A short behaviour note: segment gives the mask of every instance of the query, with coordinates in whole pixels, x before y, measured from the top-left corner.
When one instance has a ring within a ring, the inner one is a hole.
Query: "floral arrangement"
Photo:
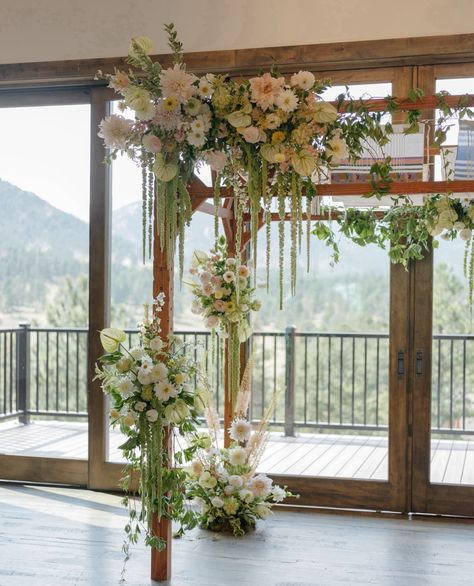
[[[310,71],[299,71],[288,79],[274,71],[247,80],[239,81],[220,75],[209,74],[199,77],[186,72],[181,45],[173,25],[165,25],[174,59],[173,66],[165,69],[151,59],[152,43],[146,36],[132,39],[127,59],[132,69],[103,76],[122,98],[118,108],[133,110],[135,120],[114,113],[101,121],[99,134],[103,139],[112,159],[119,153],[125,154],[141,166],[143,175],[143,248],[145,253],[146,233],[151,251],[152,215],[156,204],[161,247],[166,245],[171,259],[174,252],[175,236],[180,236],[180,266],[182,272],[183,230],[191,215],[191,203],[186,186],[196,167],[203,162],[208,163],[217,176],[214,182],[216,213],[220,200],[220,186],[224,184],[234,189],[237,224],[237,254],[240,255],[240,237],[243,211],[250,209],[254,259],[256,263],[256,239],[262,197],[265,208],[265,222],[270,225],[270,203],[273,196],[278,195],[280,213],[284,213],[287,195],[292,219],[292,275],[296,269],[296,242],[301,239],[303,212],[303,191],[307,196],[307,212],[314,189],[313,178],[348,155],[355,157],[362,150],[361,141],[369,135],[379,139],[380,129],[377,124],[382,115],[353,107],[340,114],[335,106],[320,98],[327,85],[316,80]]]
[[[199,413],[207,403],[207,385],[196,364],[186,356],[185,347],[175,335],[169,335],[165,340],[161,335],[159,313],[164,303],[164,295],[160,294],[153,304],[152,319],[148,315],[148,306],[145,306],[145,318],[140,330],[140,345],[129,349],[124,346],[126,335],[123,331],[112,328],[105,329],[100,334],[102,344],[106,352],[100,359],[96,369],[97,377],[102,383],[103,390],[111,400],[112,407],[110,411],[111,424],[119,427],[128,438],[120,447],[127,462],[123,488],[130,492],[132,474],[138,472],[139,479],[138,490],[140,497],[139,511],[135,508],[133,499],[125,498],[125,503],[129,506],[130,520],[127,524],[124,551],[128,560],[130,544],[135,543],[140,533],[144,533],[146,544],[159,549],[164,548],[166,544],[152,533],[151,523],[152,513],[156,514],[159,520],[163,515],[181,523],[181,531],[194,525],[194,514],[185,508],[183,485],[185,473],[181,468],[172,466],[167,446],[173,435],[186,435],[195,431]],[[190,447],[174,453],[174,459],[179,465],[192,458],[194,449]],[[195,391],[189,383],[196,376],[202,385]]]
[[[239,80],[222,75],[207,74],[199,77],[186,71],[182,48],[173,25],[164,26],[173,55],[173,66],[165,69],[150,57],[153,42],[145,36],[132,39],[127,58],[130,68],[128,72],[116,70],[114,74],[101,75],[122,98],[118,108],[133,111],[134,119],[114,114],[101,121],[99,135],[103,137],[112,159],[123,152],[142,168],[143,232],[143,254],[145,259],[146,240],[151,255],[153,215],[156,208],[157,228],[162,249],[166,246],[169,262],[174,255],[176,236],[179,241],[180,277],[183,272],[184,231],[191,218],[192,206],[187,185],[196,167],[203,163],[209,164],[214,172],[214,198],[217,238],[217,213],[222,185],[233,189],[236,224],[236,256],[240,258],[243,214],[249,212],[254,269],[257,261],[257,233],[263,219],[266,229],[267,288],[270,260],[271,202],[276,197],[279,223],[280,308],[283,296],[285,222],[289,215],[291,244],[290,249],[291,293],[296,289],[297,254],[302,242],[304,206],[306,210],[307,241],[310,236],[311,200],[317,193],[317,184],[326,178],[328,170],[345,158],[357,160],[368,140],[382,148],[393,131],[391,124],[380,125],[384,112],[371,112],[362,101],[354,102],[348,93],[341,94],[334,104],[324,101],[323,95],[329,83],[317,80],[310,71],[300,71],[286,78],[275,70],[249,79]],[[441,112],[433,132],[435,146],[441,146],[454,115],[472,117],[468,101],[463,97],[455,109],[447,106],[445,93],[439,93],[437,107]],[[392,168],[389,156],[384,161],[374,163],[370,170],[369,195],[378,197],[388,194]],[[422,109],[407,112],[408,132],[417,132]],[[389,95],[385,111],[392,113],[398,109],[398,101]],[[423,92],[416,88],[409,91],[409,97],[414,103],[423,97]]]
[[[315,222],[313,233],[333,249],[333,258],[336,263],[339,258],[339,249],[335,229],[337,225],[339,235],[343,235],[359,245],[363,246],[373,242],[384,249],[388,247],[388,255],[394,263],[399,263],[406,267],[410,261],[423,259],[423,250],[428,250],[431,239],[439,236],[446,240],[452,240],[458,237],[466,243],[464,262],[464,272],[469,285],[468,290],[468,303],[472,309],[474,286],[474,200],[455,198],[445,195],[438,194],[425,197],[423,205],[414,205],[408,197],[400,197],[392,208],[380,215],[377,209],[349,209],[323,208],[330,222]],[[438,242],[432,239],[432,245],[437,248]]]
[[[218,414],[212,406],[208,405],[205,411],[209,434],[200,438],[200,446],[188,470],[187,495],[191,502],[199,507],[199,525],[206,529],[231,532],[235,536],[242,536],[255,527],[257,519],[266,519],[271,513],[272,505],[294,495],[285,488],[273,484],[271,479],[264,474],[256,472],[268,438],[267,424],[273,405],[268,409],[266,414],[254,431],[246,416],[251,393],[249,381],[250,370],[248,363],[237,398],[233,421],[229,430],[229,434],[232,441],[228,448],[219,448],[220,427]]]
[[[213,330],[219,329],[221,335],[228,339],[229,349],[228,357],[231,394],[234,400],[240,384],[240,343],[245,342],[251,334],[249,320],[251,313],[260,310],[261,302],[254,298],[255,290],[251,285],[250,270],[248,266],[241,263],[239,259],[228,255],[225,237],[221,236],[217,239],[216,243],[209,256],[205,252],[195,251],[193,257],[193,265],[190,270],[191,275],[195,279],[192,285],[194,300],[192,306],[193,313],[203,316],[205,326]]]

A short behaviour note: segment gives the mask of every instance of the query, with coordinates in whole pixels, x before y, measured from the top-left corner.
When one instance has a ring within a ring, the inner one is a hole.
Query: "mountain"
[[[66,255],[87,259],[89,231],[88,225],[81,220],[54,207],[31,192],[24,191],[8,182],[0,180],[0,208],[2,212],[0,216],[0,232],[2,236],[2,249],[10,248],[19,250],[54,251],[60,251]]]
[[[303,250],[298,260],[297,297],[289,297],[289,237],[285,245],[285,310],[279,313],[278,226],[275,222],[271,230],[270,292],[259,290],[259,296],[264,303],[258,318],[259,327],[283,327],[291,322],[302,328],[310,329],[328,323],[351,329],[372,324],[375,329],[388,321],[389,260],[386,252],[375,247],[360,247],[340,241],[341,261],[332,267],[331,250],[313,236],[310,240],[311,272],[306,274],[306,237],[303,238]],[[0,180],[0,232],[2,236],[0,252],[0,313],[14,314],[10,321],[15,323],[29,312],[36,314],[52,303],[67,275],[73,279],[88,273],[88,249],[89,227],[87,223],[54,207],[33,193],[24,191],[8,182]],[[141,303],[150,298],[152,283],[152,263],[142,264],[142,203],[138,201],[112,211],[112,303],[114,307],[123,307],[128,318],[128,325],[135,325],[140,318]],[[192,255],[195,249],[210,250],[214,239],[214,217],[196,212],[185,236],[185,272],[190,265]],[[437,263],[444,261],[458,278],[462,280],[463,242],[442,243],[436,254]],[[180,323],[193,327],[202,327],[189,310],[191,299],[190,288],[184,285],[181,290],[176,282],[175,309]],[[258,281],[265,281],[265,230],[261,229],[258,239]]]

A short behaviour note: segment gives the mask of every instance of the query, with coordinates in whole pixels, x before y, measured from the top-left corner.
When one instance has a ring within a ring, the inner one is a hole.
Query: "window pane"
[[[90,112],[89,105],[54,106],[0,109],[0,194],[2,247],[0,251],[0,373],[0,453],[87,459],[87,327],[88,323]],[[30,375],[25,379],[18,374],[26,371]]]

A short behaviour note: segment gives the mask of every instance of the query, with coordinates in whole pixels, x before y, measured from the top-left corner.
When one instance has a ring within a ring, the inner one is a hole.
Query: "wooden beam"
[[[161,293],[165,294],[165,303],[160,314],[162,335],[165,339],[173,330],[173,285],[174,267],[172,262],[169,266],[167,260],[166,248],[161,251],[157,228],[156,208],[155,207],[153,253],[153,299]],[[164,581],[171,579],[172,530],[171,521],[163,516],[159,521],[155,513],[152,520],[153,534],[166,541],[166,548],[162,551],[152,548],[151,553],[151,580]],[[167,450],[169,461],[171,461],[173,454],[172,435],[167,432],[163,447]]]
[[[321,73],[332,71],[415,65],[468,63],[473,61],[474,43],[474,34],[465,34],[361,41],[244,49],[195,52],[185,53],[185,59],[188,70],[198,73],[256,74],[277,64],[280,71],[287,73],[306,68]],[[85,59],[61,61],[6,64],[0,65],[0,84],[21,85],[19,84],[82,81],[93,84],[97,70],[112,73],[116,68],[129,69],[124,57]],[[171,66],[171,54],[161,54],[153,56],[165,67]]]
[[[201,202],[196,210],[206,214],[214,216],[216,212],[215,213],[215,208],[213,204],[209,203],[210,202],[200,200]],[[219,206],[217,213],[218,217],[222,218],[231,219],[233,218],[233,213],[230,209]]]
[[[445,193],[467,193],[474,192],[474,180],[456,180],[452,181],[403,182],[392,182],[388,187],[390,192],[386,197],[393,195],[422,194]],[[368,183],[348,183],[346,184],[323,184],[315,185],[317,192],[316,196],[320,197],[325,196],[361,196],[373,191]],[[205,186],[194,192],[193,195],[196,199],[207,199],[212,196],[213,189]],[[233,198],[232,190],[221,190],[221,197],[226,198]],[[380,188],[388,186],[379,185]]]
[[[409,98],[394,98],[393,102],[397,105],[398,111],[405,111],[429,109],[436,109],[439,104],[439,98],[434,95],[429,95],[414,101]],[[385,111],[389,102],[384,98],[373,98],[366,100],[355,100],[354,103],[357,106],[364,106],[370,111]],[[463,95],[452,95],[444,97],[444,103],[452,108],[456,107],[461,99],[465,99],[465,106],[474,106],[474,95],[468,94]],[[340,111],[344,112],[351,104],[351,102],[345,102],[340,106]]]

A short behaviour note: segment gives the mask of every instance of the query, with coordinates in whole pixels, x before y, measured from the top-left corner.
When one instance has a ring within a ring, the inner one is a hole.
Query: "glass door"
[[[416,306],[412,363],[414,369],[413,386],[413,466],[413,510],[424,512],[474,516],[474,340],[472,316],[468,301],[468,283],[463,270],[463,260],[466,243],[459,238],[447,241],[439,237],[437,246],[415,269],[415,285],[419,302]],[[466,160],[465,150],[458,151],[459,145],[470,145],[457,120],[453,119],[452,124],[440,153],[434,157],[434,179],[465,179],[473,177],[472,160]],[[473,93],[474,78],[437,79],[436,91],[447,91],[452,94]],[[460,197],[472,197],[471,193]]]
[[[87,484],[88,434],[87,329],[88,325],[90,113],[89,94],[84,90],[32,92],[28,95],[2,95],[0,103],[0,204],[2,211],[0,222],[2,245],[0,257],[0,466],[2,479],[25,480]]]

